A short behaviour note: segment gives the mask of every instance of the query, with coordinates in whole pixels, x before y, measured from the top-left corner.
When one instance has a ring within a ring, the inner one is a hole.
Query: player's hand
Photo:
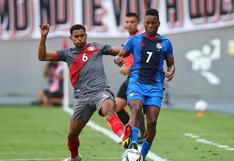
[[[44,24],[39,26],[40,28],[41,37],[42,36],[47,36],[47,35],[49,32],[49,27],[51,27],[47,24]]]
[[[166,75],[167,81],[171,81],[174,75],[175,71],[175,66],[173,65],[167,69]]]
[[[121,67],[124,63],[124,58],[121,56],[117,55],[114,59],[115,64],[116,64]]]

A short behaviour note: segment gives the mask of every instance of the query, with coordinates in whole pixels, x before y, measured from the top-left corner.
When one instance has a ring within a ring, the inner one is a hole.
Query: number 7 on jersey
[[[153,53],[154,52],[151,52],[147,51],[148,57],[146,61],[147,64],[149,62],[151,57]]]

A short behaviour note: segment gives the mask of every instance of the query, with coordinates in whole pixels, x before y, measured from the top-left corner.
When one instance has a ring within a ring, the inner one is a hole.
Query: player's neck
[[[82,50],[86,48],[89,44],[87,42],[85,45],[78,47],[77,48]]]
[[[155,40],[159,38],[159,36],[156,32],[156,34],[149,34],[145,33],[145,38],[149,39],[150,40]]]
[[[155,37],[159,35],[157,33],[153,34],[147,34],[146,32],[146,36],[149,37]]]

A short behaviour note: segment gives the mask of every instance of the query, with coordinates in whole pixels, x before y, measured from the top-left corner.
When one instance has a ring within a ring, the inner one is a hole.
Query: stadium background
[[[233,134],[234,94],[234,75],[232,70],[234,62],[234,0],[228,0],[48,0],[0,0],[0,122],[0,161],[53,160],[59,160],[67,156],[66,145],[66,139],[69,116],[59,108],[34,108],[26,106],[37,98],[37,92],[41,89],[46,87],[47,83],[43,76],[43,72],[46,62],[40,62],[37,58],[37,52],[40,23],[51,23],[51,29],[47,43],[47,50],[52,51],[62,48],[64,40],[68,41],[70,47],[74,46],[68,39],[70,26],[75,23],[85,24],[88,30],[89,41],[105,43],[118,47],[127,40],[127,34],[122,27],[126,11],[136,11],[140,16],[140,28],[143,29],[142,23],[144,12],[149,6],[157,8],[160,13],[161,26],[159,31],[171,40],[174,45],[174,50],[176,65],[176,74],[173,81],[168,84],[171,96],[172,108],[163,108],[159,120],[158,140],[153,146],[151,150],[162,158],[175,161],[188,160],[194,161],[221,160],[229,161],[233,160],[234,141]],[[82,142],[81,151],[84,160],[93,160],[97,161],[110,160],[118,161],[123,151],[119,145],[90,128],[86,128],[81,138]],[[116,93],[120,85],[125,78],[119,73],[119,69],[113,62],[113,57],[107,55],[104,59],[106,73],[112,90]],[[208,102],[208,111],[204,118],[197,117],[194,112],[194,103],[201,99]],[[94,115],[92,121],[108,129],[106,122]],[[69,93],[71,96],[72,90],[70,85]],[[92,147],[101,147],[94,151]],[[180,108],[187,110],[178,110]]]
[[[52,51],[61,48],[64,38],[69,37],[69,28],[74,23],[82,23],[87,26],[89,41],[95,41],[103,43],[107,43],[113,46],[118,47],[127,40],[127,34],[123,29],[124,15],[128,10],[138,12],[140,19],[140,23],[139,27],[143,29],[142,23],[145,9],[150,6],[158,8],[160,14],[161,26],[159,32],[170,39],[174,45],[174,49],[176,64],[176,74],[174,79],[170,84],[170,92],[172,101],[175,106],[184,107],[192,107],[197,100],[202,99],[208,101],[210,108],[214,108],[218,111],[221,104],[229,113],[234,103],[234,87],[232,84],[234,80],[234,76],[231,71],[233,69],[234,53],[234,40],[233,36],[234,22],[233,18],[234,6],[233,1],[216,0],[212,1],[207,0],[203,1],[199,0],[179,1],[164,1],[152,0],[142,1],[126,0],[120,1],[112,0],[101,0],[103,1],[90,0],[66,1],[68,0],[50,1],[40,0],[16,1],[2,1],[0,8],[1,12],[0,49],[1,47],[0,71],[1,75],[0,84],[0,104],[27,104],[31,101],[36,99],[36,94],[39,89],[44,88],[46,83],[42,75],[43,68],[45,64],[37,60],[37,49],[39,34],[38,24],[43,23],[51,23],[51,28],[50,37],[47,42],[47,50]],[[111,88],[116,93],[118,88],[124,79],[119,73],[118,68],[113,63],[113,57],[106,57],[104,63]],[[202,54],[204,47],[208,47],[211,51],[206,55],[201,55],[199,60],[194,57],[194,62],[187,59],[186,55],[190,52],[195,52]],[[211,83],[208,78],[202,75],[203,69],[216,76],[216,83]],[[211,56],[216,47],[218,56],[213,60]],[[213,39],[219,41],[219,45],[215,47],[212,43]],[[69,47],[73,46],[69,40]]]

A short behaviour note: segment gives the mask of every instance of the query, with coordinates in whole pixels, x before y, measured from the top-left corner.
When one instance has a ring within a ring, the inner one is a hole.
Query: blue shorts
[[[134,100],[141,100],[143,103],[143,110],[146,111],[149,107],[150,106],[154,106],[159,108],[161,107],[161,103],[163,98],[163,87],[158,85],[154,85],[142,84],[138,82],[133,82],[135,83],[129,83],[128,87],[127,96],[127,101],[128,103]]]

